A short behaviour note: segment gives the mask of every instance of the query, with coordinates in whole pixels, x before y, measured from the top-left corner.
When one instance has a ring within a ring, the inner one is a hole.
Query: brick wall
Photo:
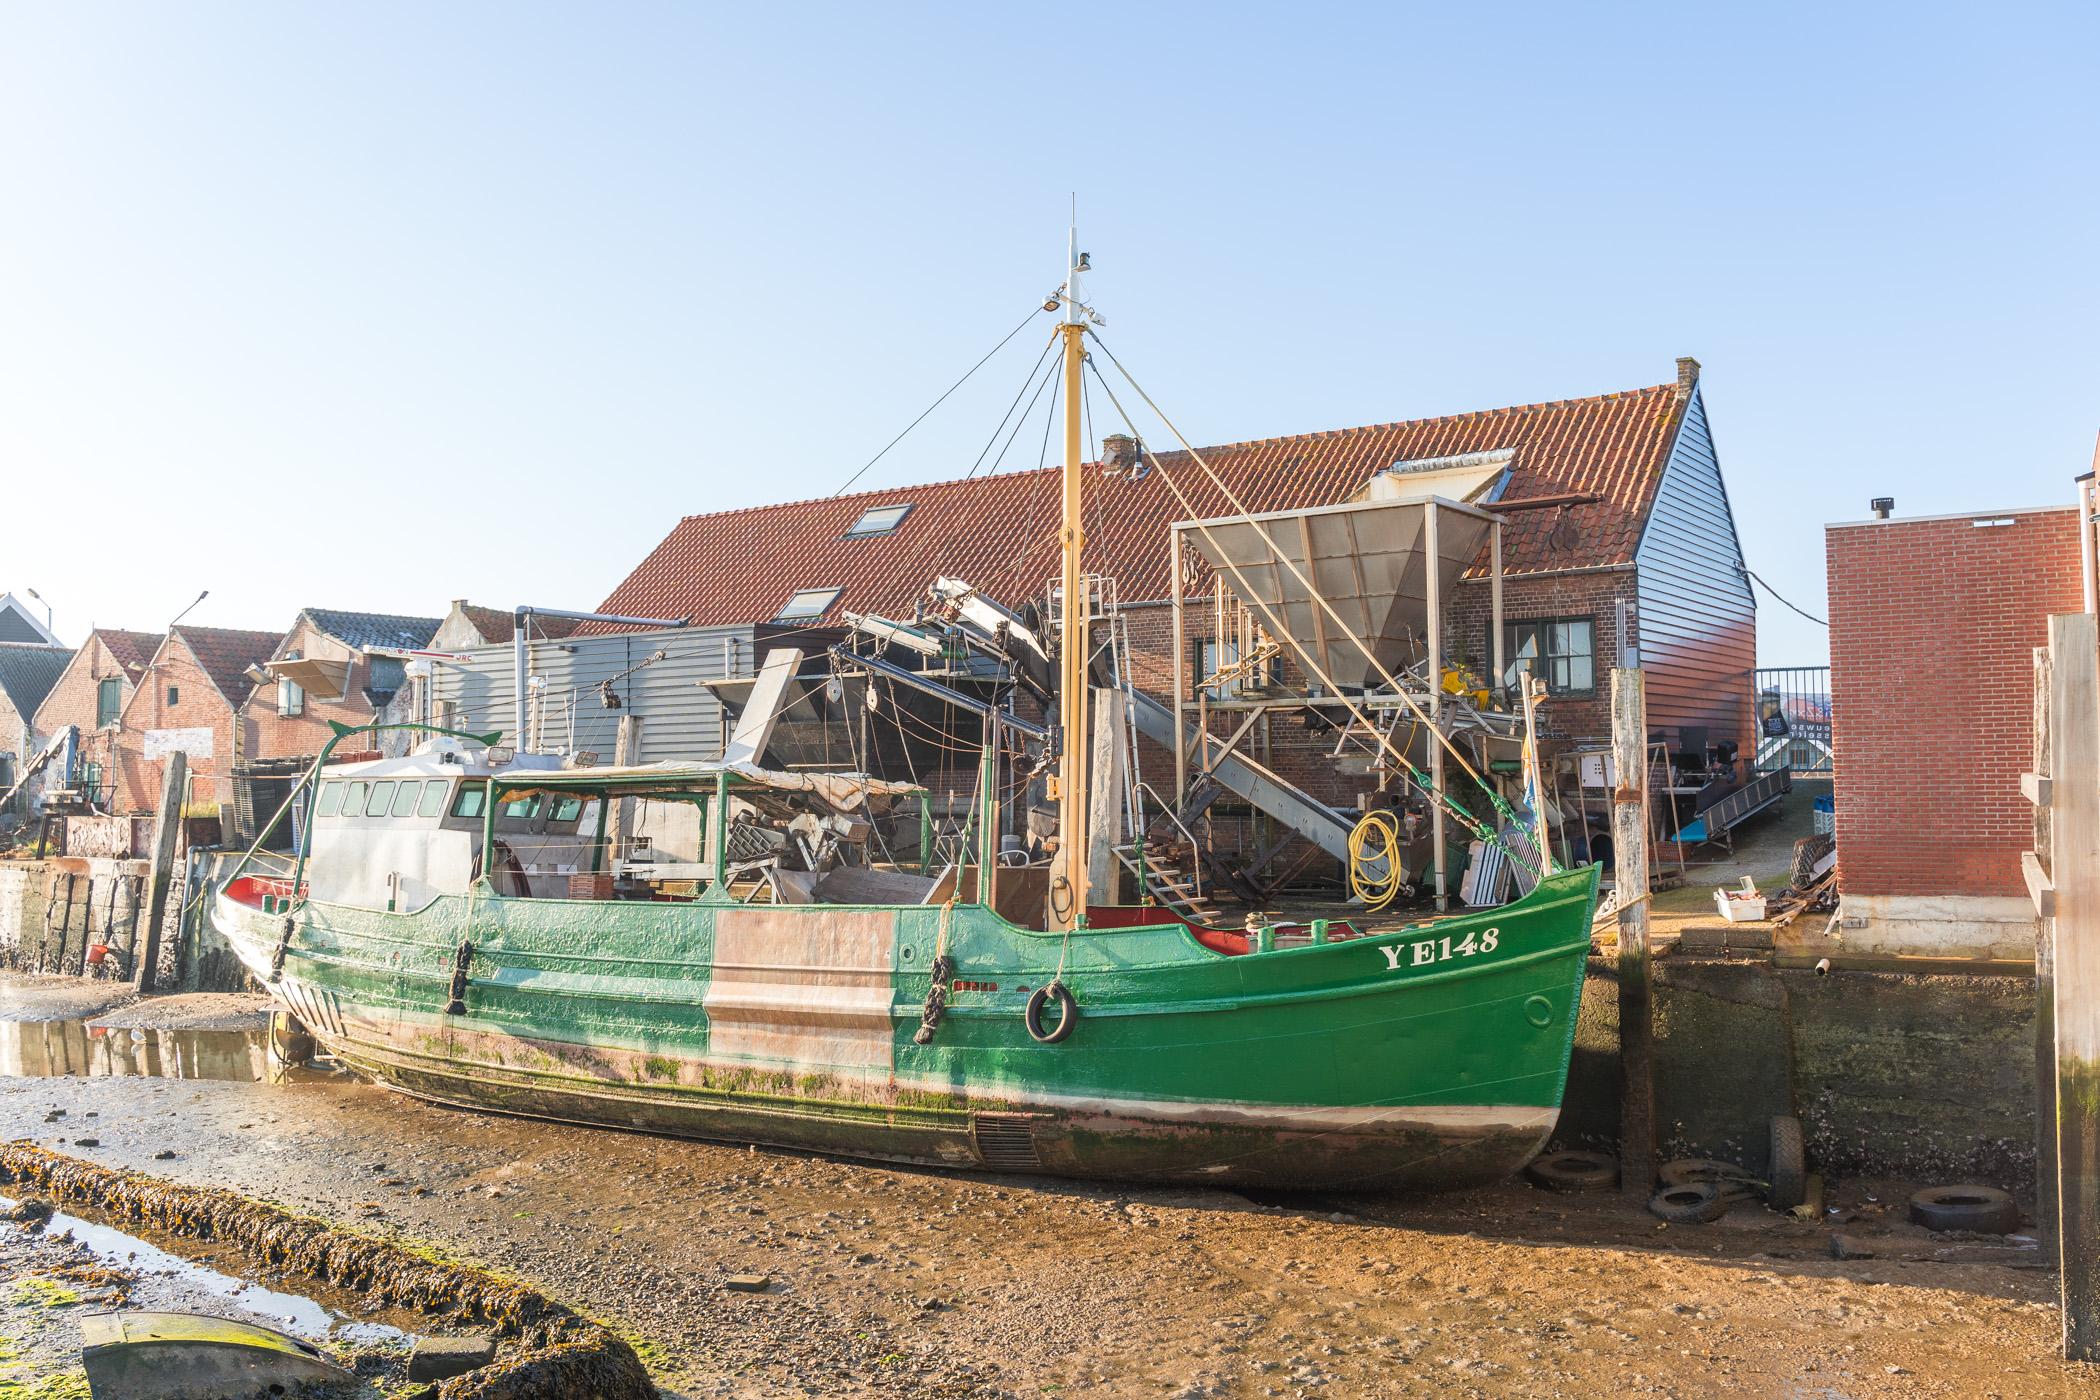
[[[1846,894],[1870,896],[2022,896],[2019,854],[2032,844],[2032,810],[2018,792],[2018,775],[2032,766],[2032,649],[2046,644],[2048,616],[2083,609],[2075,509],[1833,526],[1826,528],[1840,887]]]
[[[162,648],[156,665],[147,671],[124,710],[122,724],[115,736],[116,784],[113,802],[116,813],[151,812],[158,808],[164,778],[165,758],[145,756],[149,730],[205,729],[210,732],[209,753],[187,750],[191,802],[199,805],[231,801],[231,787],[226,778],[236,757],[235,711],[177,634]],[[167,695],[172,686],[177,696],[171,704]]]
[[[78,732],[78,765],[97,764],[102,768],[105,783],[112,781],[117,770],[117,726],[97,727],[99,686],[105,678],[116,678],[121,684],[121,703],[129,703],[135,687],[99,635],[93,634],[39,707],[35,720],[38,745],[46,744],[54,733],[71,724]],[[47,788],[57,785],[59,777],[54,763],[43,775],[41,786]]]
[[[296,651],[308,659],[342,660],[350,663],[345,694],[341,697],[306,691],[298,715],[280,714],[280,685],[259,685],[240,708],[243,760],[289,758],[316,755],[331,735],[330,720],[355,727],[373,722],[375,712],[363,695],[370,661],[341,642],[302,622],[277,650],[280,657]]]

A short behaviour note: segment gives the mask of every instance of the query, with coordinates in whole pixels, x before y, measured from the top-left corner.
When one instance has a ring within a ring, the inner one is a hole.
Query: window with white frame
[[[894,532],[912,509],[911,503],[872,507],[864,511],[846,533],[846,538],[856,538],[886,535]]]
[[[1516,621],[1505,624],[1505,669],[1502,685],[1514,689],[1518,677],[1527,671],[1545,680],[1549,694],[1569,695],[1595,693],[1595,620],[1589,616]]]
[[[305,696],[304,690],[298,683],[287,678],[280,677],[278,681],[277,709],[280,716],[296,716],[303,713]],[[294,649],[285,655],[284,660],[299,660],[302,654]]]
[[[794,621],[818,618],[828,611],[841,594],[842,588],[833,587],[799,590],[791,596],[776,615],[775,621]]]

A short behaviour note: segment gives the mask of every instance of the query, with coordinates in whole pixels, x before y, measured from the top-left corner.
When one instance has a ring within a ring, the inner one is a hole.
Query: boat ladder
[[[1117,856],[1138,880],[1144,894],[1157,903],[1198,923],[1214,926],[1221,916],[1219,910],[1198,888],[1190,874],[1159,845],[1133,842],[1115,848]]]

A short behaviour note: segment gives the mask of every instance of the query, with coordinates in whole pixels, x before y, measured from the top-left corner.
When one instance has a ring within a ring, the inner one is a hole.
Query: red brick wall
[[[2048,616],[2083,609],[2075,509],[1827,527],[1826,531],[1840,889],[1856,895],[2016,896],[2025,893],[2018,858],[2032,843],[2032,811],[2018,791],[2018,775],[2032,766],[2032,649],[2046,644]],[[1985,520],[2010,520],[2011,524],[1979,527]]]
[[[99,684],[105,678],[114,677],[122,681],[122,702],[129,703],[134,687],[99,635],[93,634],[41,704],[34,720],[40,744],[69,724],[78,730],[78,762],[101,764],[107,781],[113,780],[118,768],[116,753],[117,727],[97,728]]]
[[[306,658],[350,661],[346,696],[342,699],[307,691],[300,715],[279,715],[279,685],[271,684],[258,687],[246,700],[241,709],[244,760],[303,757],[318,753],[331,735],[330,720],[353,726],[371,723],[375,713],[362,694],[370,662],[361,655],[353,655],[348,647],[302,623],[280,646],[276,655],[281,657],[296,649]]]
[[[213,731],[211,756],[188,755],[191,802],[199,804],[229,802],[233,792],[225,777],[235,760],[235,711],[178,637],[171,637],[127,704],[116,740],[116,789],[113,801],[116,813],[152,812],[158,808],[164,777],[165,759],[144,757],[146,730],[209,728]],[[178,691],[175,705],[166,703],[170,685]]]

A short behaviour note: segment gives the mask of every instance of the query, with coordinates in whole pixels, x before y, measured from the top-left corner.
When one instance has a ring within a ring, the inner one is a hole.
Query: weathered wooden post
[[[2036,1212],[2038,1229],[2044,1237],[2055,1233],[2058,1183],[2056,1170],[2057,1140],[2054,997],[2054,932],[2053,899],[2037,894],[2035,1021],[2034,1029],[2037,1173]],[[2046,860],[2051,851],[2049,774],[2054,770],[2048,735],[2052,702],[2051,657],[2047,646],[2033,650],[2033,772],[2022,779],[2023,793],[2033,805],[2034,852]],[[2033,856],[2023,861],[2023,868],[2042,873]],[[2039,883],[2030,878],[2038,891],[2047,884],[2045,873]]]
[[[2100,636],[2092,612],[2051,617],[2048,807],[2051,850],[2046,887],[2054,918],[2053,960],[2058,1203],[2064,1358],[2082,1361],[2100,1360]]]
[[[135,971],[135,987],[142,994],[154,993],[162,925],[182,821],[186,783],[186,755],[178,749],[168,756],[161,801],[156,816],[144,929],[137,943],[138,959]]]
[[[634,798],[612,798],[608,819],[606,871],[614,873],[616,860],[626,846],[632,831]],[[624,768],[638,763],[641,718],[630,713],[621,716],[617,723],[613,766]]]
[[[1648,937],[1648,762],[1643,671],[1632,668],[1613,668],[1611,679],[1613,742],[1613,844],[1619,951],[1619,1030],[1622,1079],[1620,1126],[1620,1173],[1622,1194],[1646,1200],[1655,1172],[1655,1146],[1652,1009]]]

